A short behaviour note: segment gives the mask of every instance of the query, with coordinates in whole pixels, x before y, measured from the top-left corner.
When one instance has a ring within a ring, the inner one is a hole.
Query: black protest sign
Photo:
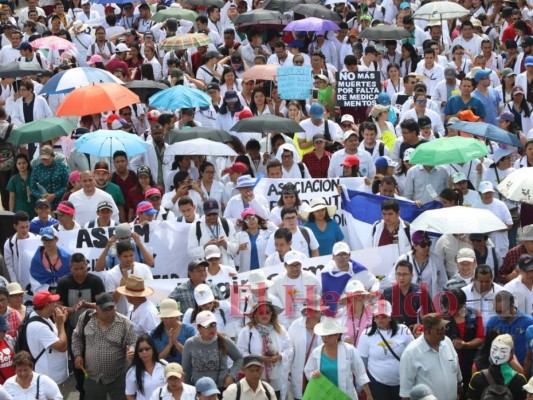
[[[381,91],[380,71],[372,71],[356,72],[342,71],[338,73],[337,86],[337,105],[341,107],[361,107],[372,106],[375,104],[375,100]]]

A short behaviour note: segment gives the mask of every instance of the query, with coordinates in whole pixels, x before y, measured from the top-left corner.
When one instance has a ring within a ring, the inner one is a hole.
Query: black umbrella
[[[169,135],[171,138],[171,143],[174,143],[193,139],[202,138],[212,140],[217,142],[224,143],[232,140],[234,138],[230,134],[225,131],[220,129],[216,129],[200,127],[192,127],[194,128],[178,130],[173,129],[169,131]]]
[[[284,12],[289,11],[294,7],[299,4],[321,4],[321,0],[266,0],[261,7],[267,10],[273,10],[278,11],[283,13]]]
[[[296,13],[310,17],[314,17],[328,20],[337,21],[342,21],[341,16],[337,13],[331,10],[326,7],[319,4],[299,4],[291,9]]]
[[[394,26],[382,24],[374,27],[370,27],[362,30],[357,38],[377,41],[382,40],[398,40],[405,39],[410,37],[410,33],[406,29]]]
[[[13,78],[24,77],[32,75],[37,75],[46,71],[40,68],[36,64],[29,62],[21,62],[13,61],[0,67],[0,78]]]
[[[257,9],[238,15],[233,24],[236,25],[247,23],[258,23],[266,21],[279,21],[279,23],[287,19],[280,12],[271,10]]]
[[[142,81],[138,80],[134,80],[126,83],[125,86],[139,96],[141,102],[146,103],[149,98],[156,93],[162,90],[168,89],[169,87],[168,85],[159,82],[146,80]]]
[[[269,114],[243,119],[241,120],[231,128],[231,131],[240,132],[254,132],[261,133],[276,132],[293,134],[297,132],[303,132],[305,131],[299,124],[292,120]]]

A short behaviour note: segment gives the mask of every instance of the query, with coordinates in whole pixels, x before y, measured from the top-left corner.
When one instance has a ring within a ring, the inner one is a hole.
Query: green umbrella
[[[24,124],[14,129],[8,139],[9,142],[15,145],[19,145],[31,143],[38,143],[50,140],[62,136],[67,136],[70,132],[76,128],[76,124],[65,118],[54,117],[50,117],[45,119]]]
[[[449,138],[441,138],[419,145],[411,155],[409,162],[412,164],[434,166],[447,164],[464,163],[474,159],[486,156],[488,153],[488,148],[484,143],[472,138],[455,137]]]
[[[155,15],[152,16],[151,20],[158,22],[162,22],[170,18],[174,18],[178,20],[183,19],[188,20],[194,23],[198,15],[196,12],[189,10],[176,7],[170,7],[163,10],[158,11]]]

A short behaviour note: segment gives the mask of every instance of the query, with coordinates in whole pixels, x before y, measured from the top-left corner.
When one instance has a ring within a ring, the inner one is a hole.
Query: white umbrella
[[[225,144],[201,138],[194,139],[172,144],[165,149],[165,156],[186,155],[195,155],[218,156],[238,156],[238,154],[230,147]]]
[[[416,218],[411,224],[411,231],[426,231],[444,234],[456,234],[485,233],[507,229],[507,226],[494,214],[490,211],[485,209],[458,206],[426,211]]]
[[[460,18],[466,15],[470,15],[470,11],[458,4],[454,2],[448,1],[432,1],[419,8],[413,15],[413,19],[432,20],[436,19],[442,21],[444,20]]]
[[[497,186],[497,190],[505,197],[510,200],[524,203],[533,204],[533,167],[528,167],[524,168],[521,168],[511,173]]]

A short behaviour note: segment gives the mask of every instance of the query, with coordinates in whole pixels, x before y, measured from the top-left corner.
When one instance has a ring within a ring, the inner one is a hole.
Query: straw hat
[[[13,295],[15,295],[23,293],[23,294],[28,293],[22,289],[21,285],[17,282],[12,282],[14,283],[9,283],[6,287],[7,291],[8,291],[10,296]]]
[[[156,317],[163,318],[167,318],[178,317],[182,315],[182,313],[180,312],[178,303],[175,300],[171,299],[166,299],[162,301],[161,302],[159,306],[159,312]]]
[[[300,212],[302,218],[307,220],[310,214],[313,212],[321,210],[325,208],[328,214],[332,219],[335,214],[336,210],[336,205],[328,205],[323,198],[319,197],[320,198],[314,198],[310,203],[308,207],[304,207]]]
[[[336,334],[343,334],[347,332],[347,328],[341,325],[337,319],[331,318],[324,318],[323,322],[316,324],[314,328],[314,333],[318,336],[326,336]]]
[[[117,290],[120,294],[132,297],[146,297],[152,295],[154,291],[151,287],[145,287],[144,283],[144,279],[138,276],[134,275],[128,275],[125,286],[118,287]]]

